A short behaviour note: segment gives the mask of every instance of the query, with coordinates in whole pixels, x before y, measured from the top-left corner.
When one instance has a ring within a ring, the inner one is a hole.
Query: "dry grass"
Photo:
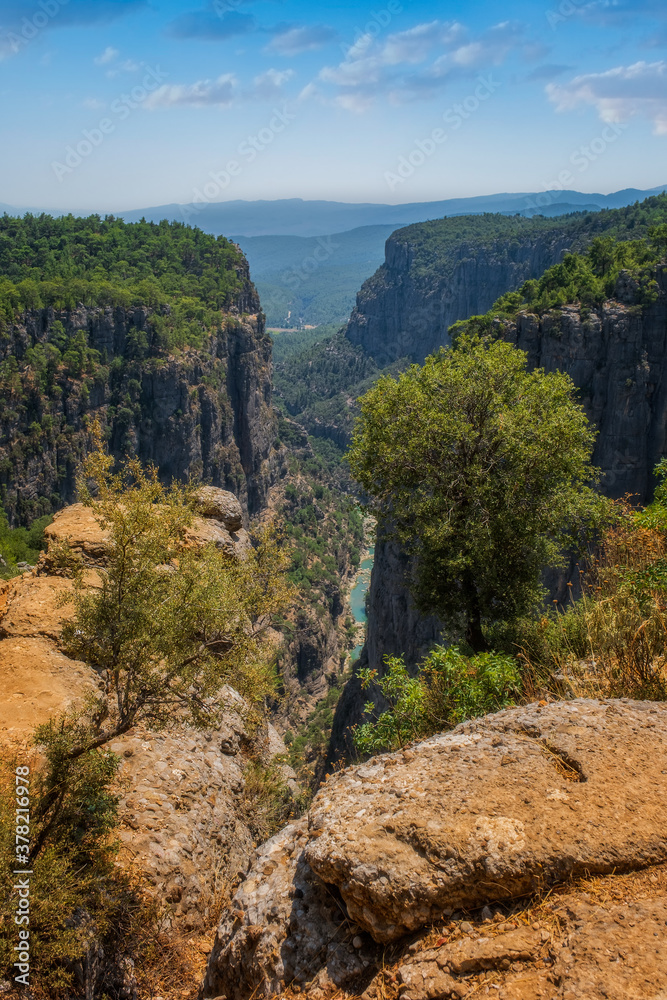
[[[518,640],[527,694],[535,696],[548,692],[553,697],[627,697],[667,700],[667,570],[667,539],[662,532],[636,525],[634,509],[626,502],[619,502],[617,523],[605,535],[598,551],[580,571],[581,597],[562,610],[543,615],[540,621],[522,624]]]

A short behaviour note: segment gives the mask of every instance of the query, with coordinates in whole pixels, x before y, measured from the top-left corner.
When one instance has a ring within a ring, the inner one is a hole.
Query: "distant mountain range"
[[[451,215],[479,214],[485,212],[528,215],[537,214],[559,215],[575,211],[622,207],[663,191],[667,185],[646,191],[627,189],[607,195],[562,191],[492,195],[397,205],[365,203],[356,204],[330,201],[305,201],[301,199],[289,199],[273,201],[234,201],[185,205],[174,204],[119,213],[126,221],[172,219],[183,219],[209,233],[220,234],[233,233],[246,236],[285,235],[312,237],[344,232],[361,227],[391,224],[394,228]]]
[[[584,211],[589,212],[622,207],[667,189],[667,185],[648,190],[630,188],[607,195],[565,191],[499,194],[396,205],[294,199],[220,202],[184,205],[172,204],[115,213],[127,221],[181,220],[214,235],[227,235],[237,241],[245,252],[270,325],[295,327],[306,324],[343,323],[349,317],[358,289],[384,260],[384,243],[393,230],[414,223],[451,216],[490,213],[555,216]],[[42,209],[15,207],[0,202],[0,214],[39,213]]]
[[[237,200],[221,202],[179,205],[175,203],[115,213],[127,221],[170,219],[186,221],[214,235],[234,233],[245,236],[286,235],[309,237],[340,233],[365,226],[390,225],[397,227],[450,215],[478,214],[486,212],[529,215],[534,214],[559,215],[575,211],[622,207],[667,189],[665,185],[648,190],[629,188],[608,195],[584,193],[570,190],[526,193],[505,193],[437,201],[395,205],[290,199],[249,201]],[[11,206],[0,202],[0,212],[19,214],[29,211],[61,215],[61,211]]]

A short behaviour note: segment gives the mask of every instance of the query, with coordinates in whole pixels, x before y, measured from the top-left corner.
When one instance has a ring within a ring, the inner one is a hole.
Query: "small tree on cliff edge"
[[[78,495],[108,535],[105,566],[98,567],[96,587],[81,566],[75,573],[74,614],[63,626],[62,640],[67,653],[91,665],[99,677],[99,691],[88,699],[86,711],[67,713],[37,728],[36,740],[44,749],[47,763],[38,800],[33,810],[34,832],[30,861],[36,858],[60,828],[70,829],[75,789],[95,784],[92,779],[79,780],[87,767],[102,773],[105,755],[96,752],[140,723],[157,730],[180,722],[202,727],[215,725],[227,707],[223,685],[230,684],[250,703],[261,706],[274,689],[273,645],[264,641],[267,632],[280,621],[293,596],[286,576],[288,557],[269,530],[263,531],[253,549],[240,561],[223,553],[212,542],[202,547],[188,545],[186,531],[196,516],[196,496],[193,486],[162,486],[155,468],[144,469],[137,459],[128,460],[119,472],[113,472],[113,459],[99,447],[83,463]]]
[[[595,434],[575,396],[576,388],[567,374],[527,370],[525,353],[504,342],[463,336],[455,347],[428,358],[422,367],[415,365],[399,377],[383,376],[363,398],[349,457],[353,475],[368,494],[367,506],[416,558],[413,592],[422,611],[438,614],[454,633],[463,633],[474,652],[487,650],[485,631],[493,621],[508,620],[533,608],[543,595],[539,574],[544,567],[562,565],[562,550],[577,543],[604,518],[607,504],[589,485],[599,476],[590,463]]]

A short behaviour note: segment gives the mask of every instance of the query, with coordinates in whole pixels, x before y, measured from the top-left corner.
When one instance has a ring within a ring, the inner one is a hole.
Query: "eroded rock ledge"
[[[572,877],[644,869],[667,861],[667,706],[647,702],[582,700],[512,709],[469,723],[401,752],[384,755],[333,776],[316,797],[306,818],[288,827],[261,848],[254,867],[219,926],[201,996],[243,1000],[279,993],[290,982],[352,988],[371,981],[387,945],[449,919],[454,913],[534,895]],[[400,991],[407,998],[465,996],[459,981],[472,970],[519,961],[526,950],[535,958],[544,943],[534,935],[527,943],[506,939],[502,958],[478,956],[469,967],[465,955],[433,957],[431,973],[439,969],[440,987],[415,987],[417,973],[406,961]],[[667,904],[664,895],[651,903],[645,919],[660,926],[664,944]],[[555,996],[590,995],[569,991],[566,957],[559,957],[564,970]],[[656,979],[667,990],[667,966]]]

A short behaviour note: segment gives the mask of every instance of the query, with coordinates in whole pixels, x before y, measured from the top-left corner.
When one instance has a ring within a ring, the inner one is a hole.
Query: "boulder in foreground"
[[[283,831],[262,848],[255,866],[220,925],[201,995],[239,1000],[268,995],[293,980],[303,983],[317,978],[343,987],[360,979],[382,952],[381,946],[447,918],[452,913],[535,893],[572,876],[637,870],[667,861],[667,706],[648,702],[582,700],[511,709],[465,724],[404,751],[384,755],[333,776],[316,797],[306,818]],[[356,943],[344,932],[356,926]]]

